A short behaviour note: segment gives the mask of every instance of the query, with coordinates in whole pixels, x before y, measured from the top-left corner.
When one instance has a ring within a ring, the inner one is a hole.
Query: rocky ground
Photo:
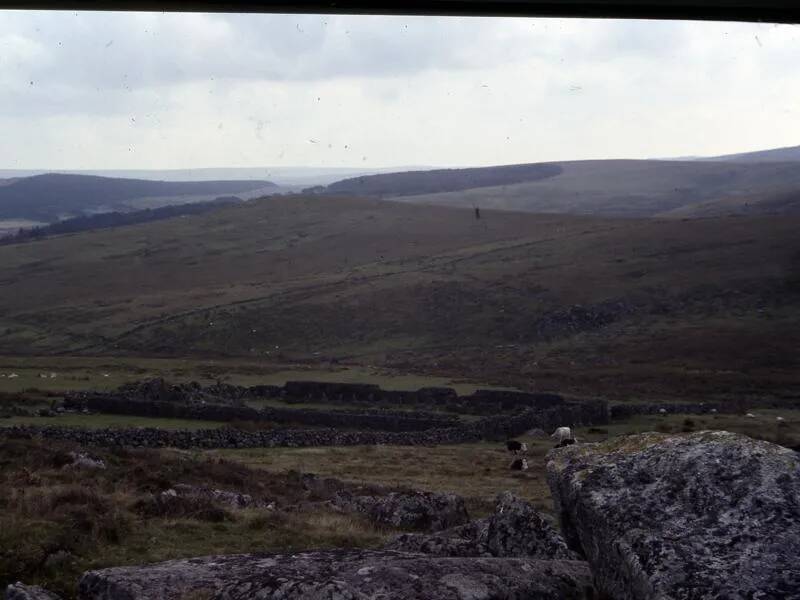
[[[494,511],[487,517],[470,520],[457,496],[398,490],[336,490],[336,480],[302,476],[298,483],[323,506],[383,525],[402,525],[418,531],[396,534],[379,548],[212,555],[143,565],[90,570],[81,576],[76,595],[80,600],[209,599],[363,599],[551,599],[676,600],[757,598],[761,600],[800,600],[800,454],[787,448],[722,431],[703,431],[682,435],[652,433],[618,437],[602,443],[586,443],[553,450],[548,454],[548,473],[564,538],[526,501],[507,493],[499,494]],[[253,502],[252,498],[220,495],[203,486],[171,486],[168,497],[201,497],[215,505]],[[40,589],[19,584],[8,587],[7,598],[15,600],[51,600],[55,597]]]

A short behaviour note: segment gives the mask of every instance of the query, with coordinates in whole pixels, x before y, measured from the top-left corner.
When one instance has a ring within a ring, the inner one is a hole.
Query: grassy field
[[[543,472],[544,456],[553,445],[548,440],[531,440],[529,458],[531,469],[526,472],[509,471],[510,456],[503,445],[486,443],[428,447],[368,446],[333,448],[217,450],[208,452],[255,468],[276,472],[296,470],[334,477],[354,482],[394,486],[407,486],[416,489],[457,493],[468,498],[468,505],[473,513],[480,515],[488,511],[496,494],[505,490],[510,490],[529,500],[544,512],[552,511],[549,492]]]
[[[486,443],[425,447],[373,446],[333,448],[291,448],[220,450],[208,451],[211,455],[224,457],[254,468],[277,472],[293,469],[357,482],[406,486],[417,489],[454,492],[469,498],[471,508],[477,513],[488,509],[497,493],[510,490],[527,499],[544,512],[552,512],[552,502],[545,474],[545,456],[553,445],[549,438],[522,436],[515,439],[528,443],[529,471],[515,472],[508,469],[511,458],[503,443]],[[576,435],[580,441],[601,441],[614,436],[653,431],[678,433],[706,429],[723,429],[787,445],[800,444],[800,410],[759,410],[754,420],[741,415],[663,415],[641,416],[607,426],[576,429]],[[781,427],[775,419],[780,416],[785,419]]]
[[[376,384],[387,390],[415,390],[423,387],[440,386],[453,387],[460,394],[468,394],[479,388],[502,388],[461,377],[440,377],[429,375],[416,375],[387,368],[354,365],[286,364],[266,360],[166,358],[57,356],[0,356],[0,392],[12,393],[34,390],[44,392],[56,392],[91,389],[101,391],[112,390],[123,384],[159,377],[175,383],[197,381],[205,385],[212,384],[219,380],[243,386],[262,384],[282,385],[291,380],[304,380]]]

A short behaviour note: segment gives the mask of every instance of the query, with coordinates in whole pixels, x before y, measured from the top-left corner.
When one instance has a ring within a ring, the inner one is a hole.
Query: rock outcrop
[[[423,492],[394,492],[379,496],[359,496],[346,491],[341,491],[335,495],[331,502],[334,508],[343,512],[361,514],[376,523],[393,527],[429,531],[436,531],[467,523],[469,519],[463,498],[454,494]]]
[[[140,567],[122,567],[86,572],[79,582],[79,599],[84,600],[174,600],[189,598],[202,598],[208,600],[260,599],[265,600],[359,600],[371,598],[386,600],[473,600],[486,599],[587,600],[592,597],[591,579],[586,563],[571,561],[542,561],[530,559],[441,558],[385,551],[331,550],[278,555],[228,555],[176,560]]]
[[[6,589],[5,596],[6,600],[62,600],[59,596],[38,586],[27,586],[19,582],[15,584],[9,585]]]
[[[69,452],[69,456],[72,462],[66,464],[61,468],[66,469],[98,469],[102,470],[106,469],[106,465],[104,461],[93,457],[85,453],[79,452]]]
[[[202,486],[195,486],[184,484],[177,484],[167,492],[171,491],[180,496],[204,498],[213,503],[220,504],[233,509],[256,508],[268,507],[268,502],[254,498],[250,495],[224,490],[214,489]]]
[[[489,520],[486,543],[490,555],[501,557],[525,556],[543,559],[579,559],[577,555],[570,551],[562,538],[542,517],[531,504],[516,497],[508,491],[499,495],[495,513]]]
[[[800,457],[789,449],[729,432],[704,431],[688,435],[643,434],[618,438],[599,444],[581,444],[551,451],[548,457],[548,477],[568,544],[585,554],[592,568],[598,590],[617,600],[722,598],[800,599]]]
[[[524,557],[543,559],[578,560],[579,556],[568,548],[564,540],[539,514],[532,505],[518,498],[509,492],[504,492],[498,496],[495,513],[489,517],[433,534],[403,534],[390,541],[384,548],[409,552],[418,552],[439,556],[465,556]]]
[[[407,533],[396,536],[385,545],[383,549],[403,552],[418,553],[442,557],[493,557],[487,547],[489,517],[472,521],[464,525],[433,533]]]

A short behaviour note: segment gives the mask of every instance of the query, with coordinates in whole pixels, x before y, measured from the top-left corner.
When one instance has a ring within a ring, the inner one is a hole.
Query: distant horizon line
[[[702,159],[711,159],[730,156],[734,157],[743,155],[800,148],[800,146],[783,146],[733,152],[723,154],[667,156],[636,158],[627,157],[535,160],[527,162],[519,162],[497,163],[485,165],[410,165],[378,166],[333,166],[301,165],[227,166],[177,167],[158,168],[144,167],[62,168],[42,168],[0,167],[0,172],[16,172],[33,171],[43,173],[108,172],[165,172],[231,170],[304,170],[327,171],[371,171],[410,170],[421,169],[428,170],[453,169],[486,168],[520,164],[624,160],[688,161]]]

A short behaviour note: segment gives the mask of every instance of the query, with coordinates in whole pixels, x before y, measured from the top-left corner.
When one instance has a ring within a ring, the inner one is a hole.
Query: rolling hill
[[[749,152],[701,158],[698,160],[732,162],[747,162],[751,163],[758,162],[795,162],[800,161],[800,146],[787,147]]]
[[[378,196],[397,196],[460,191],[469,189],[536,181],[559,175],[563,171],[559,165],[547,163],[511,165],[484,168],[442,169],[419,171],[411,171],[374,175],[367,175],[342,180],[326,186],[326,193],[339,194]]]
[[[730,214],[800,214],[799,206],[791,196],[800,189],[800,169],[796,162],[743,162],[640,160],[595,160],[479,168],[375,175],[346,180],[329,185],[324,193],[353,193],[409,203],[462,207],[478,206],[484,208],[542,213],[577,214],[617,217],[675,217],[720,216]]]
[[[500,384],[629,398],[722,398],[737,394],[795,394],[800,377],[800,242],[798,217],[755,216],[682,220],[630,219],[485,210],[477,221],[470,210],[347,197],[271,197],[205,214],[0,247],[0,353],[228,357],[284,362],[330,362],[389,366],[410,372],[473,377]]]
[[[96,176],[111,178],[119,178],[177,182],[267,180],[271,181],[282,187],[321,185],[328,184],[346,178],[372,174],[412,170],[425,170],[431,167],[418,166],[383,168],[343,167],[305,167],[266,166],[262,167],[222,167],[175,169],[124,169],[72,170],[0,169],[0,180],[53,173]]]
[[[268,181],[253,180],[238,181],[169,182],[63,174],[45,174],[4,181],[0,186],[0,219],[6,220],[23,219],[41,222],[52,222],[66,217],[118,210],[129,210],[139,208],[152,208],[173,204],[211,200],[219,196],[236,194],[246,198],[276,191],[279,187]]]

